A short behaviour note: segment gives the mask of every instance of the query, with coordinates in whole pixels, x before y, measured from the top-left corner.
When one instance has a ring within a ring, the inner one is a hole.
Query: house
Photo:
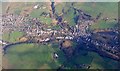
[[[32,8],[37,9],[39,8],[39,5],[36,5]]]
[[[54,53],[53,57],[56,58],[58,58],[59,57],[57,53]]]

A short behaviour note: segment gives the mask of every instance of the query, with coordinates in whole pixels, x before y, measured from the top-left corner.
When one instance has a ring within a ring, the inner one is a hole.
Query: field
[[[104,29],[113,28],[117,27],[117,22],[115,21],[108,21],[100,20],[102,21],[98,21],[98,22],[93,24],[90,28],[93,29]]]
[[[82,3],[78,3],[74,4],[74,7],[82,10],[88,13],[94,17],[95,17],[100,13],[104,14],[101,16],[106,17],[108,17],[113,18],[118,17],[118,3],[116,2],[99,2],[95,3],[91,2],[86,2],[84,3],[80,4]]]
[[[37,9],[33,9],[33,10],[30,14],[30,16],[36,18],[40,18],[42,16],[40,16],[43,12],[48,13],[49,13],[49,6],[48,8],[47,3],[43,3],[39,2],[38,3],[34,3],[32,9],[34,6],[35,5],[39,5],[39,8]]]
[[[9,64],[11,65],[10,68],[24,69],[25,67],[25,69],[28,68],[32,69],[45,68],[56,68],[60,65],[59,64],[56,60],[54,60],[52,56],[54,51],[51,46],[44,45],[26,44],[18,44],[20,45],[12,46],[9,48],[8,48],[6,52],[8,53],[3,57],[6,59],[8,59]],[[3,64],[4,66],[4,63]]]
[[[89,52],[89,56],[92,56],[93,58],[92,62],[91,63],[91,68],[89,69],[111,69],[109,68],[114,69],[118,68],[118,64],[119,65],[117,61],[107,58],[102,57],[98,55],[98,54],[93,52]]]
[[[25,34],[24,33],[16,31],[15,31],[11,33],[5,33],[2,35],[2,39],[5,41],[12,42],[18,42],[20,37],[21,37]]]
[[[73,6],[71,5],[73,4],[69,2],[67,3],[60,3],[56,5],[55,10],[56,8],[56,13],[59,15],[61,15],[63,9],[65,11],[63,12],[67,12],[67,14],[63,14],[63,20],[67,21],[70,25],[75,25],[75,22],[74,17],[78,14],[74,14],[74,10],[71,8],[70,7],[73,7],[81,10],[88,14],[90,14],[93,18],[97,18],[95,17],[100,13],[102,13],[101,18],[101,19],[104,18],[108,17],[109,18],[113,20],[113,19],[118,17],[118,3],[116,2],[99,2],[95,3],[91,2],[76,3],[76,1],[73,5]],[[97,22],[102,24],[97,24],[93,25],[92,29],[94,29],[101,28],[99,29],[106,28],[112,28],[115,26],[113,25],[117,23],[113,21],[114,24],[110,23],[112,22],[106,22],[109,24],[104,24],[104,21],[103,23],[99,22]],[[106,26],[103,26],[104,25]]]
[[[50,25],[52,23],[52,19],[49,17],[40,17],[40,20],[44,23],[48,25]]]
[[[74,7],[82,10],[91,15],[95,18],[96,18],[96,17],[99,13],[103,13],[102,14],[100,19],[108,17],[110,20],[111,21],[106,21],[106,22],[101,20],[97,22],[97,23],[92,25],[91,28],[92,29],[104,29],[111,28],[115,28],[115,27],[117,23],[116,21],[113,21],[113,19],[118,17],[118,3],[116,2],[117,3],[113,2],[102,2],[94,3],[90,2],[92,3],[81,3],[83,4],[78,3],[74,5]]]
[[[69,7],[73,7],[79,9],[80,9],[85,12],[91,15],[92,15],[92,17],[96,18],[96,16],[100,13],[102,13],[101,18],[105,18],[107,17],[111,19],[119,17],[118,16],[118,3],[116,2],[96,2],[98,3],[90,2],[83,2],[77,3],[75,2],[72,6],[72,3],[68,2],[67,3],[63,2],[64,3],[59,3],[55,5],[55,10],[56,14],[61,15],[62,15],[62,11],[64,8],[64,12],[67,12],[67,14],[63,14],[63,20],[67,21],[70,25],[75,25],[75,21],[74,18],[76,15],[75,13],[74,15],[74,10],[71,8]],[[51,21],[50,17],[47,18],[40,16],[43,12],[48,13],[50,12],[49,3],[44,3],[38,2],[30,3],[28,2],[24,3],[20,2],[16,3],[9,3],[5,2],[7,3],[3,3],[3,13],[6,12],[7,9],[9,5],[10,9],[9,10],[10,13],[14,13],[19,15],[25,13],[24,10],[27,10],[27,13],[30,14],[31,17],[36,18],[41,18],[39,19],[43,21],[43,23],[45,23],[49,24],[53,22]],[[97,28],[101,28],[101,25],[103,24],[100,24],[96,25],[98,24],[94,25],[93,26],[93,27],[91,28],[96,29],[96,26],[98,27]],[[34,5],[36,5],[39,4],[40,6],[40,8],[38,9],[33,9]],[[110,28],[112,27],[111,23],[110,25],[105,24],[106,28]],[[45,8],[42,7],[47,7]],[[105,28],[104,26],[103,28]],[[113,25],[114,27],[114,24]]]
[[[100,56],[96,53],[82,50],[78,53],[76,53],[78,54],[71,57],[73,58],[69,59],[73,61],[72,62],[68,60],[67,60],[62,51],[60,51],[59,47],[58,49],[58,44],[51,45],[51,44],[46,45],[30,44],[17,44],[19,45],[15,45],[11,46],[6,50],[7,54],[3,56],[3,60],[4,63],[3,64],[4,66],[3,67],[11,68],[14,69],[14,68],[21,69],[27,68],[30,69],[36,69],[40,68],[47,69],[45,68],[50,69],[54,69],[58,68],[61,64],[66,64],[66,66],[71,67],[73,67],[74,64],[87,64],[91,65],[90,69],[100,69],[113,68],[111,69],[117,68],[118,64],[118,62],[108,58],[104,58]],[[59,56],[58,60],[53,58],[53,53],[56,52]],[[8,60],[6,61],[4,61],[4,60]],[[84,55],[85,54],[87,55]]]

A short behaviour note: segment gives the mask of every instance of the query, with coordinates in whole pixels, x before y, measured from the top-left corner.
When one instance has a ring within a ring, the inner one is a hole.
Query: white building
[[[32,8],[37,9],[39,8],[39,5],[36,5]]]

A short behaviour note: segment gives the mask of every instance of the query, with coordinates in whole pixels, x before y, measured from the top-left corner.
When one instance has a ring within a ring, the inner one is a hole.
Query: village
[[[116,57],[119,61],[119,52],[117,46],[112,46],[112,47],[108,45],[109,44],[100,43],[99,40],[100,39],[96,40],[95,40],[87,38],[87,37],[91,37],[93,33],[93,32],[91,33],[89,29],[90,25],[92,25],[94,21],[92,20],[86,19],[88,20],[79,21],[77,22],[79,23],[74,26],[70,26],[66,24],[68,23],[64,22],[60,22],[56,23],[62,28],[58,29],[49,28],[48,25],[45,24],[40,22],[37,18],[33,18],[21,16],[19,16],[13,14],[9,14],[1,16],[3,17],[3,22],[2,26],[3,30],[2,29],[3,34],[4,32],[8,32],[17,31],[15,30],[22,32],[24,32],[25,35],[24,35],[22,39],[23,39],[22,42],[28,41],[32,41],[38,43],[46,42],[50,42],[54,40],[73,40],[77,38],[78,40],[76,41],[79,41],[78,37],[84,37],[86,39],[85,42],[85,43],[89,43],[90,42],[99,47],[103,47],[101,48],[99,48],[95,47],[99,50],[103,50],[101,51],[105,50],[105,54],[107,50],[107,54],[108,54],[114,58],[114,56],[116,60]],[[117,40],[117,36],[116,37],[115,35],[114,40]],[[114,30],[116,34],[118,34],[118,32]],[[81,17],[79,17],[80,20],[83,18]],[[118,44],[118,41],[116,41],[116,44]],[[112,48],[112,51],[111,49]],[[116,55],[118,56],[115,56]]]
[[[53,15],[52,13],[52,15],[49,13],[44,13],[44,12],[39,16],[45,16],[45,18],[49,17],[49,15],[52,20],[56,20],[55,25],[52,24],[54,23],[47,24],[43,22],[40,18],[34,18],[28,15],[22,16],[24,15],[19,15],[11,13],[9,13],[2,15],[2,36],[4,36],[4,33],[11,33],[15,31],[21,32],[25,35],[23,35],[17,39],[19,40],[15,42],[11,42],[1,39],[0,40],[0,44],[2,44],[3,52],[4,52],[5,47],[11,45],[27,42],[39,44],[44,44],[44,45],[48,43],[52,43],[57,40],[60,45],[59,46],[60,49],[62,50],[62,49],[66,51],[70,52],[69,49],[72,50],[71,46],[67,46],[70,44],[65,45],[68,47],[64,47],[63,44],[64,44],[63,42],[69,41],[73,41],[77,43],[78,43],[79,46],[85,46],[83,49],[96,52],[100,55],[104,57],[104,56],[118,61],[120,60],[120,50],[119,46],[118,35],[119,33],[118,28],[114,29],[115,28],[98,29],[92,30],[90,29],[91,25],[95,24],[99,19],[101,15],[101,13],[98,14],[96,18],[94,18],[90,15],[81,10],[74,8],[73,7],[78,14],[75,18],[76,20],[77,18],[76,23],[74,26],[70,26],[68,22],[65,19],[64,21],[62,15],[55,17],[56,14],[54,12],[52,8]],[[87,64],[80,64],[79,67],[84,68],[90,68],[91,65]],[[36,9],[41,8],[39,9],[44,9],[47,7],[39,7],[39,5],[36,5],[32,8]],[[57,59],[59,56],[55,51],[53,54],[53,58]],[[110,19],[108,18],[109,17],[105,18],[100,19],[106,21]],[[115,34],[110,35],[112,34],[108,32],[111,32]],[[114,21],[119,21],[116,19],[114,19]],[[55,28],[53,28],[57,26],[59,27]],[[60,44],[61,42],[62,44],[62,45]],[[68,56],[70,56],[69,54]],[[105,35],[106,34],[108,35]],[[112,42],[113,41],[115,42]]]

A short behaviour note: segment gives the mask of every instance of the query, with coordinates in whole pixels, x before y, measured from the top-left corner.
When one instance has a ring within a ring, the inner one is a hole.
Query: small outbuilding
[[[57,53],[54,53],[53,56],[54,58],[58,58],[59,57]]]
[[[32,8],[37,9],[39,8],[39,5],[36,5]]]

